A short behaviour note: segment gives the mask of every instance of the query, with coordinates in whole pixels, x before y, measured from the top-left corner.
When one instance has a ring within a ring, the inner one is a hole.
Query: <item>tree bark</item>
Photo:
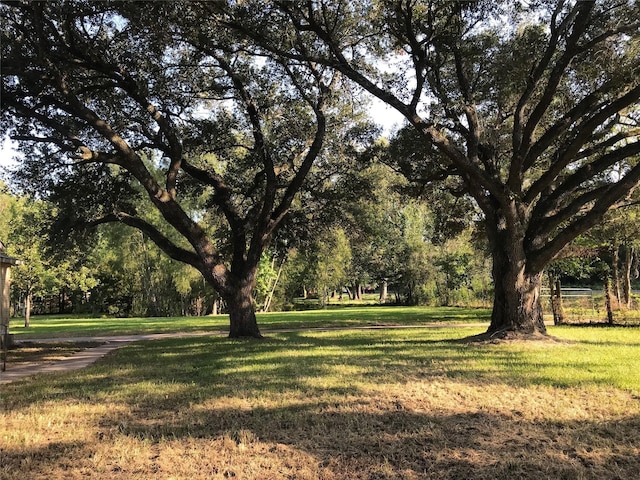
[[[32,302],[32,293],[29,291],[25,296],[25,318],[24,327],[29,329],[30,325],[31,306]]]
[[[354,286],[353,293],[353,300],[360,301],[362,300],[362,286],[360,282],[356,282]]]
[[[385,303],[387,299],[388,293],[388,282],[386,279],[382,281],[380,288],[380,294],[379,299],[380,303]]]
[[[319,292],[319,295],[321,295],[321,307],[322,309],[326,309],[327,308],[328,294],[329,296],[328,291],[326,288],[322,288]]]
[[[632,307],[631,302],[631,278],[632,262],[634,254],[634,250],[632,246],[626,245],[624,251],[625,253],[623,263],[623,286],[622,284],[623,302],[627,309],[629,309]]]
[[[541,298],[542,272],[527,272],[527,261],[522,240],[524,236],[509,231],[505,228],[501,229],[493,228],[489,225],[488,232],[492,252],[493,266],[492,272],[495,288],[493,308],[488,334],[494,334],[511,332],[524,333],[537,333],[546,334],[546,328],[544,324]]]
[[[348,296],[350,300],[354,300],[355,299],[355,295],[352,291],[348,286],[345,286],[345,287],[347,291]]]
[[[620,282],[619,263],[620,260],[619,255],[619,245],[614,245],[611,250],[612,260],[612,275],[613,295],[616,301],[616,305],[619,305],[621,302],[621,293]]]
[[[204,302],[205,298],[203,296],[200,296],[196,297],[194,306],[195,312],[194,310],[194,315],[199,317],[203,315],[204,313]]]
[[[563,324],[565,320],[564,313],[563,305],[562,303],[561,286],[560,280],[555,278],[551,272],[549,274],[549,278],[550,298],[554,322],[554,325],[559,325]]]
[[[227,308],[229,312],[230,325],[229,338],[235,338],[247,337],[258,338],[263,338],[258,327],[255,311],[255,307],[253,299],[253,291],[258,268],[254,267],[249,269],[238,278],[232,280],[230,287],[224,298],[227,304]]]
[[[614,319],[612,305],[611,280],[610,274],[605,274],[604,285],[604,297],[605,305],[607,313],[607,322],[610,326],[614,324]]]
[[[220,308],[220,299],[218,295],[218,292],[214,290],[214,296],[211,308],[211,315],[215,316],[219,314]]]

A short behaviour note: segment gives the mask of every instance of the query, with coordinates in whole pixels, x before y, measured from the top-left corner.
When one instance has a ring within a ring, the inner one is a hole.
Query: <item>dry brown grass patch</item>
[[[198,408],[175,411],[148,411],[119,404],[47,403],[7,415],[7,431],[21,431],[23,436],[10,442],[15,447],[3,450],[1,479],[100,478],[127,479],[150,478],[199,479],[387,479],[466,478],[480,479],[511,478],[631,478],[640,471],[640,449],[637,439],[640,414],[639,401],[621,390],[561,389],[549,387],[525,388],[467,383],[444,378],[434,380],[416,379],[407,383],[378,385],[348,397],[327,397],[321,404],[302,396],[288,399],[298,406],[288,407],[259,398],[244,398],[243,408],[227,404],[227,398],[211,399]]]

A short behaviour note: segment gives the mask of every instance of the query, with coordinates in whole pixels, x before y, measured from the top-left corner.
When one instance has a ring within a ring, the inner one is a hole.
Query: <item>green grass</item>
[[[63,315],[32,316],[29,328],[25,328],[23,319],[17,318],[11,318],[10,332],[20,339],[91,336],[184,332],[203,332],[223,329],[228,322],[228,318],[223,316],[211,317],[158,317],[136,318],[87,317]]]
[[[110,366],[131,371],[135,377],[204,386],[223,395],[230,395],[239,388],[256,396],[303,387],[312,396],[319,395],[332,384],[341,392],[357,389],[358,383],[375,384],[411,380],[415,378],[444,376],[466,382],[523,386],[539,385],[564,388],[577,387],[607,387],[624,389],[640,396],[640,330],[619,328],[591,330],[568,327],[550,327],[550,333],[565,342],[517,342],[502,344],[460,344],[456,340],[484,331],[476,327],[453,328],[314,332],[297,332],[272,334],[264,341],[236,341],[223,338],[204,337],[197,340],[183,339],[141,343],[125,349],[111,360]],[[345,371],[359,380],[345,384],[342,375]]]
[[[312,328],[331,327],[386,325],[418,325],[435,322],[489,322],[490,311],[485,309],[474,309],[437,307],[404,307],[370,306],[350,308],[333,308],[300,312],[283,312],[258,314],[258,323],[262,329]],[[10,332],[22,339],[35,338],[117,335],[153,333],[192,332],[228,331],[228,316],[143,318],[90,318],[78,316],[50,315],[50,316],[32,316],[30,328],[24,328],[22,319],[16,318],[11,320]]]
[[[495,374],[497,378],[504,378],[506,382],[524,385],[543,385],[562,388],[587,386],[598,387],[613,387],[629,390],[640,396],[640,329],[619,327],[607,328],[552,326],[548,328],[549,334],[562,341],[558,343],[538,342],[516,342],[511,344],[490,346],[474,346],[472,350],[480,353],[476,361],[464,365],[475,365],[470,371],[465,371],[463,366],[457,370],[463,377],[475,376],[481,371],[483,376]],[[451,367],[448,374],[454,374],[456,369]]]
[[[484,331],[483,327],[448,327],[423,329],[312,331],[272,333],[264,340],[232,340],[218,336],[141,342],[124,347],[82,371],[30,378],[3,387],[0,440],[3,444],[0,478],[133,478],[368,479],[468,478],[473,479],[556,479],[636,478],[640,468],[640,446],[636,437],[640,424],[640,334],[637,328],[597,328],[551,327],[549,332],[561,341],[515,341],[485,344],[463,343],[458,340]]]
[[[459,343],[455,340],[482,332],[476,327],[310,332],[273,333],[263,341],[239,341],[218,337],[202,337],[140,342],[119,350],[95,366],[79,373],[41,378],[39,382],[29,385],[30,395],[14,398],[10,409],[48,398],[46,384],[70,399],[79,392],[97,399],[116,398],[128,403],[166,400],[164,408],[171,409],[195,401],[199,397],[221,397],[239,394],[255,398],[302,390],[313,399],[332,391],[336,394],[357,393],[360,389],[397,382],[403,383],[422,378],[446,378],[469,383],[530,387],[535,385],[564,388],[580,387],[624,389],[640,396],[640,331],[627,328],[591,329],[568,327],[551,327],[549,333],[567,342],[550,343],[537,341],[496,344]]]

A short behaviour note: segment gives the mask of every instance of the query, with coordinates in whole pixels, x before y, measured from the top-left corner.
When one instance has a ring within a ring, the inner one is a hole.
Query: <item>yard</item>
[[[137,343],[118,350],[87,369],[69,373],[34,377],[2,387],[0,479],[43,478],[308,479],[531,478],[637,478],[640,474],[640,370],[640,336],[637,328],[550,327],[554,340],[473,344],[461,340],[483,331],[484,327],[452,327],[445,324],[438,328],[271,332],[264,341],[233,341],[218,335]],[[368,315],[351,309],[351,327]]]

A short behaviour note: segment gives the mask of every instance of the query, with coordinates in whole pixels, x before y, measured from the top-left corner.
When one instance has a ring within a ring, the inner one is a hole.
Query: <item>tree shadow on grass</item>
[[[116,398],[121,402],[148,405],[163,404],[172,409],[179,409],[193,402],[191,393],[198,392],[198,398],[214,398],[235,395],[239,392],[251,397],[303,391],[310,396],[359,394],[359,383],[383,384],[387,382],[399,383],[422,379],[448,378],[488,385],[537,385],[568,387],[589,385],[610,387],[614,385],[608,372],[586,358],[573,357],[570,365],[560,364],[553,355],[538,356],[500,346],[459,343],[459,339],[447,339],[434,332],[398,331],[390,332],[353,331],[349,332],[294,332],[273,336],[263,341],[233,340],[216,337],[206,337],[139,342],[110,354],[88,369],[56,376],[35,377],[39,380],[5,386],[6,390],[20,389],[20,395],[5,395],[5,407],[9,410],[21,409],[44,399],[67,399]],[[558,374],[559,367],[565,370],[563,375]]]
[[[113,404],[114,411],[86,421],[93,442],[72,442],[40,448],[10,448],[2,451],[3,468],[18,467],[25,478],[51,478],[50,472],[87,469],[87,455],[99,456],[116,444],[176,450],[189,459],[195,453],[210,456],[206,469],[194,456],[190,478],[216,478],[203,475],[204,470],[241,478],[481,478],[639,478],[640,450],[637,440],[640,418],[634,412],[623,418],[588,420],[534,420],[468,403],[458,406],[459,397],[432,403],[430,398],[417,398],[410,402],[384,389],[423,383],[422,395],[429,395],[428,385],[439,382],[493,388],[497,397],[505,386],[547,384],[555,379],[542,373],[518,381],[517,373],[540,367],[521,352],[454,343],[436,332],[423,335],[406,332],[292,333],[278,335],[261,342],[208,338],[180,339],[138,343],[107,356],[97,365],[82,371],[16,383],[3,392],[3,411],[28,413],[33,405],[45,401],[51,409],[69,404]],[[137,474],[121,460],[111,462],[110,478],[132,478],[150,476],[189,478],[173,471],[158,471],[150,459],[140,458]],[[260,456],[270,460],[275,471],[249,470],[250,459]],[[592,385],[606,385],[606,378],[592,377],[587,382]],[[219,469],[231,452],[237,462]],[[589,370],[587,361],[573,369]],[[568,377],[562,386],[573,385]]]
[[[310,401],[303,405],[246,411],[234,409],[200,410],[188,416],[154,421],[147,418],[111,425],[106,417],[97,425],[93,443],[52,444],[38,449],[3,450],[3,470],[19,467],[23,478],[41,478],[65,471],[70,479],[87,469],[87,459],[93,455],[112,456],[108,466],[110,478],[138,478],[153,474],[158,478],[173,477],[177,472],[166,462],[159,468],[157,458],[169,454],[186,456],[193,478],[241,478],[252,479],[275,478],[387,479],[435,478],[444,479],[555,479],[559,478],[612,479],[638,478],[640,471],[639,451],[635,433],[640,426],[640,416],[610,421],[528,421],[501,414],[478,412],[455,414],[409,411],[395,404],[369,405],[360,402],[331,405]],[[146,456],[144,447],[152,445],[157,453],[154,457],[136,459],[134,466],[109,451],[116,444],[138,445]],[[255,456],[263,456],[265,466],[260,471],[252,463]],[[205,470],[220,472],[220,477],[204,475]]]

